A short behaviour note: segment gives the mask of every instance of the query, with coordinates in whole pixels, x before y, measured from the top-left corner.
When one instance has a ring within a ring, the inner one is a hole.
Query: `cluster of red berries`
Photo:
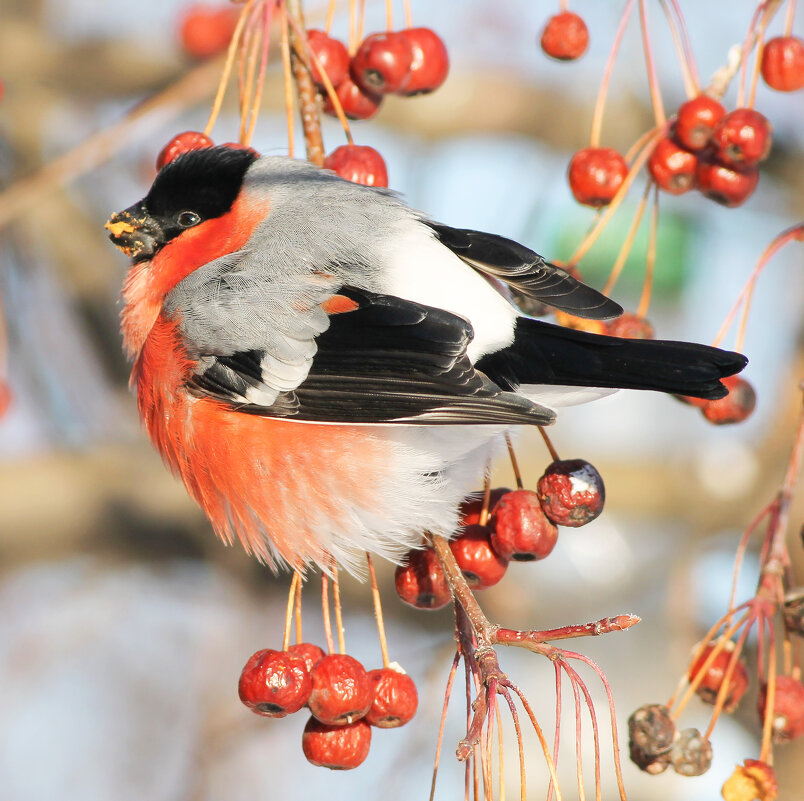
[[[563,61],[575,60],[581,57],[588,47],[589,37],[587,26],[581,17],[573,12],[563,11],[549,19],[542,32],[540,41],[541,47],[545,54],[555,59]]]
[[[396,728],[412,720],[418,705],[418,695],[414,681],[396,665],[368,671],[354,658],[346,654],[331,653],[326,655],[317,645],[300,642],[283,651],[264,649],[253,654],[242,670],[238,688],[241,701],[255,713],[266,717],[281,718],[307,707],[311,714],[303,732],[302,747],[306,758],[314,765],[340,770],[355,769],[367,758],[371,741],[371,727]]]
[[[448,75],[449,61],[446,48],[440,37],[429,28],[420,27],[368,35],[351,57],[344,44],[324,31],[308,30],[308,44],[311,56],[311,75],[324,97],[324,112],[335,116],[335,104],[326,89],[322,70],[332,85],[345,115],[351,119],[369,119],[377,113],[385,95],[393,94],[407,97],[431,92],[440,87]],[[348,144],[336,149],[325,161],[325,166],[348,180],[372,186],[388,186],[387,170],[381,155],[373,148]]]
[[[179,37],[183,50],[191,57],[197,59],[205,59],[227,50],[237,23],[238,13],[231,5],[217,6],[201,3],[193,3],[182,10],[179,21]]]
[[[759,179],[758,164],[768,156],[772,141],[772,128],[765,116],[751,108],[739,108],[727,113],[724,107],[715,99],[704,93],[680,105],[669,136],[662,139],[655,146],[648,162],[648,169],[653,179],[662,190],[678,195],[695,188],[707,197],[729,207],[739,206],[754,192]]]
[[[510,561],[532,561],[544,559],[551,553],[557,541],[557,525],[578,527],[596,518],[602,510],[605,498],[603,481],[596,469],[588,462],[577,459],[552,462],[539,480],[536,490],[498,488],[491,491],[488,507],[484,514],[484,499],[475,497],[466,500],[461,506],[461,532],[450,541],[450,548],[470,588],[474,590],[491,587],[502,579]],[[396,569],[395,584],[398,595],[408,605],[421,609],[440,609],[450,601],[450,592],[446,577],[433,550],[426,548],[409,552],[406,561]]]

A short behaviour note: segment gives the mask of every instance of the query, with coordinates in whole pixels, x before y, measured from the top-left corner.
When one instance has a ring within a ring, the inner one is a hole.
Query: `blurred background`
[[[391,565],[380,566],[391,652],[420,686],[420,713],[404,730],[375,733],[370,759],[355,772],[336,774],[307,765],[300,749],[303,714],[280,721],[258,718],[239,704],[236,689],[240,669],[253,650],[280,646],[287,581],[217,541],[203,516],[163,466],[140,429],[118,334],[118,296],[127,261],[106,239],[103,222],[147,192],[158,151],[176,132],[204,127],[220,69],[187,58],[176,35],[184,1],[2,0],[0,7],[0,222],[0,294],[8,332],[8,382],[14,399],[0,426],[0,797],[5,801],[141,799],[201,799],[426,798],[444,686],[452,655],[451,615],[411,611],[395,599]],[[593,461],[607,482],[607,512],[585,529],[562,530],[557,548],[546,562],[513,565],[503,582],[480,599],[492,619],[511,627],[546,628],[626,612],[643,616],[636,629],[579,644],[609,675],[617,704],[620,733],[637,705],[667,700],[685,669],[693,646],[726,608],[738,535],[781,484],[801,402],[797,386],[804,372],[801,250],[793,245],[779,253],[759,281],[744,348],[759,399],[755,415],[739,426],[714,428],[693,408],[654,394],[626,393],[563,412],[551,435],[562,457]],[[452,68],[446,85],[429,97],[387,100],[377,119],[352,125],[356,141],[382,151],[393,188],[438,221],[512,236],[549,258],[568,258],[594,218],[572,200],[564,174],[571,153],[587,144],[594,99],[622,4],[577,0],[591,34],[590,51],[573,65],[550,62],[538,47],[538,34],[558,2],[413,1],[413,21],[437,30],[448,46]],[[802,94],[778,95],[760,84],[756,105],[775,125],[774,147],[756,193],[741,209],[727,210],[695,194],[662,198],[656,292],[649,316],[659,337],[710,341],[764,248],[777,233],[804,215],[804,135]],[[717,723],[713,769],[702,778],[648,777],[624,761],[630,798],[711,800],[735,763],[759,754],[755,688],[736,714]],[[624,152],[652,123],[638,26],[630,25],[614,75],[601,143]],[[704,83],[744,36],[755,2],[682,2]],[[381,663],[368,587],[344,580],[348,650],[370,668]],[[546,731],[553,731],[553,668],[532,654],[504,652],[500,663],[528,694]],[[287,153],[281,72],[274,60],[253,145],[262,153]],[[658,68],[669,113],[684,99],[679,72],[658,4],[650,4]],[[629,200],[582,266],[587,281],[602,286],[637,203]],[[461,689],[453,702],[436,798],[458,797],[464,777],[452,755],[462,727]],[[776,749],[782,799],[804,799],[804,745]],[[613,296],[633,311],[641,293],[646,236],[640,236]],[[40,170],[171,85],[178,88],[163,102],[42,174]],[[517,446],[527,485],[533,486],[550,458],[537,434],[526,432]],[[546,776],[538,742],[527,741],[529,798],[544,798]],[[565,697],[563,768],[566,797],[573,798],[572,697]],[[305,594],[305,639],[323,642],[315,580]],[[232,101],[212,134],[219,143],[237,139],[237,117]],[[366,32],[385,30],[384,4],[367,3]],[[753,595],[757,560],[748,558],[737,600]],[[517,798],[515,737],[508,731],[510,794]],[[345,141],[336,120],[324,120],[328,151]],[[309,26],[322,26],[326,3],[305,2]],[[694,703],[682,723],[705,726],[708,708]],[[605,798],[617,796],[609,756],[604,758]],[[605,721],[605,696],[591,674],[587,678]],[[339,3],[334,32],[346,35],[345,3]],[[511,485],[509,465],[498,465],[494,483]],[[802,568],[796,531],[790,531],[795,571]],[[797,532],[804,505],[798,497],[791,519]]]

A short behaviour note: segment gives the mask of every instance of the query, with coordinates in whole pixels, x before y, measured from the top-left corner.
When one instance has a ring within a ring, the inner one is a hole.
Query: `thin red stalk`
[[[796,0],[788,0],[788,4],[783,29],[783,35],[788,37],[792,35],[793,25],[796,6]]]
[[[583,773],[582,732],[582,721],[580,703],[580,697],[577,684],[571,674],[570,679],[574,700],[575,722],[576,772],[578,784],[579,796],[579,801],[585,801],[585,794]]]
[[[389,664],[389,660],[386,635],[384,624],[380,595],[378,585],[371,555],[367,551],[366,555],[369,573],[374,611],[384,668],[388,668]]]
[[[659,194],[658,185],[654,184],[654,192],[650,218],[649,237],[646,255],[646,266],[645,277],[641,296],[636,312],[638,316],[644,318],[647,314],[650,305],[656,261],[659,214]]]
[[[410,0],[404,0],[404,4],[405,24],[408,29],[413,27],[413,22],[411,8]]]
[[[257,68],[257,61],[263,41],[264,33],[262,28],[257,22],[260,10],[260,3],[255,8],[253,18],[249,23],[249,32],[252,36],[247,46],[244,41],[243,52],[246,56],[245,67],[245,83],[241,86],[240,107],[240,127],[238,141],[245,142],[246,137],[248,116],[250,105],[255,89],[255,79]]]
[[[736,552],[731,589],[728,606],[729,610],[733,607],[736,599],[736,594],[739,575],[749,539],[765,516],[771,512],[772,507],[776,505],[776,499],[772,503],[763,508],[759,514],[754,518],[744,532],[742,536]]]
[[[555,721],[556,719],[553,752],[553,757],[556,768],[558,765],[560,736],[562,703],[562,677],[561,670],[558,660],[553,662],[555,674],[555,684],[556,706]],[[553,790],[552,781],[548,789],[547,801],[551,801]]]
[[[661,90],[657,75],[648,26],[647,11],[645,0],[639,0],[640,25],[648,77],[651,100],[655,119],[657,126],[663,126],[667,122],[661,95]]]
[[[765,715],[763,723],[762,741],[759,759],[772,766],[773,760],[772,740],[776,686],[776,638],[772,619],[766,617],[769,630],[768,657],[768,678],[766,690]],[[760,621],[760,628],[764,628],[763,621]]]
[[[634,0],[626,0],[612,47],[605,67],[594,110],[590,139],[590,147],[599,147],[603,115],[609,86],[614,65],[627,24],[633,8]]]
[[[290,585],[288,595],[284,628],[282,650],[287,651],[290,641],[291,624],[293,617],[293,611],[295,604],[295,598],[299,580],[299,576],[298,572],[294,572]]]
[[[332,572],[333,598],[335,609],[335,615],[338,638],[339,653],[346,654],[344,631],[342,616],[342,608],[340,594],[339,581],[337,565],[333,561]]]
[[[763,252],[753,271],[744,285],[724,321],[713,342],[713,346],[718,346],[725,336],[743,302],[749,302],[759,275],[772,257],[785,245],[793,240],[802,241],[804,237],[804,221],[789,227],[776,236]]]
[[[696,87],[700,88],[700,81],[696,62],[690,40],[687,26],[678,0],[671,0],[672,6],[678,20],[687,61],[690,69],[692,79]]]
[[[553,445],[551,439],[545,430],[544,426],[538,426],[539,432],[548,450],[553,461],[561,461],[557,451]]]
[[[497,727],[498,741],[498,767],[499,775],[498,794],[501,801],[505,801],[506,797],[505,777],[504,747],[502,721],[499,703],[495,697],[495,714]]]
[[[601,291],[605,296],[610,294],[624,267],[632,248],[647,205],[647,201],[653,185],[653,183],[649,181],[646,186],[631,223],[611,271],[610,275]]]
[[[386,20],[386,30],[390,32],[393,30],[393,0],[385,0]]]
[[[281,36],[280,45],[283,68],[287,133],[288,139],[288,156],[293,159],[295,145],[294,100],[292,65],[289,36],[289,18],[287,12],[286,5],[282,3],[280,21],[281,29]]]
[[[606,618],[583,624],[573,624],[552,629],[539,631],[535,630],[527,631],[514,630],[501,627],[496,628],[491,638],[492,644],[513,645],[519,645],[523,647],[526,642],[538,644],[559,640],[588,636],[597,636],[617,631],[623,631],[640,622],[641,618],[632,614],[626,614]]]
[[[692,77],[690,66],[688,60],[685,44],[682,40],[676,21],[666,0],[660,0],[660,4],[670,30],[674,48],[681,71],[686,95],[688,99],[695,97],[699,92],[699,87]]]
[[[240,142],[246,146],[250,145],[256,126],[262,95],[270,47],[270,29],[273,12],[273,3],[267,3],[264,10],[263,25],[263,34],[262,49],[256,87],[250,111],[249,123],[245,138]]]
[[[508,452],[517,487],[520,491],[524,487],[518,463],[513,446],[510,434],[506,433],[505,438]]]
[[[516,693],[528,716],[540,743],[548,768],[550,775],[551,781],[554,785],[556,790],[556,801],[562,801],[562,796],[556,772],[555,766],[546,739],[533,711],[523,693],[515,685],[511,684],[509,688]]]
[[[302,587],[303,585],[301,573],[296,569],[295,574],[298,578],[294,615],[295,619],[295,624],[296,642],[299,643],[303,642],[302,621]]]
[[[333,23],[336,6],[336,0],[329,0],[326,18],[325,27],[325,32],[329,35]]]
[[[442,710],[438,733],[429,801],[434,801],[434,797],[439,764],[448,707],[454,681],[461,655],[457,649],[455,654],[448,678]]]
[[[526,801],[527,796],[526,783],[526,775],[524,755],[524,746],[521,727],[517,711],[513,700],[509,692],[504,695],[509,707],[514,725],[518,750],[520,773],[520,801]]]
[[[577,659],[585,663],[596,672],[606,692],[609,708],[614,755],[614,764],[621,801],[626,801],[626,797],[620,761],[620,752],[613,694],[607,678],[599,666],[591,659],[581,654],[562,650],[562,656]],[[585,689],[585,684],[581,683],[581,687]],[[593,705],[589,711],[592,714]]]
[[[601,753],[599,735],[599,726],[597,721],[596,710],[587,686],[578,673],[567,663],[564,660],[560,660],[563,668],[567,671],[568,675],[573,682],[582,692],[589,712],[592,725],[594,745],[595,761],[595,779],[596,801],[600,801],[602,789],[601,776]],[[616,743],[616,731],[615,733],[615,745]]]
[[[487,467],[484,478],[484,495],[478,522],[480,525],[485,526],[488,522],[490,511],[491,476],[489,467]]]
[[[328,586],[329,580],[326,574],[322,572],[322,608],[323,622],[328,653],[334,653],[334,643],[332,634],[328,590]]]

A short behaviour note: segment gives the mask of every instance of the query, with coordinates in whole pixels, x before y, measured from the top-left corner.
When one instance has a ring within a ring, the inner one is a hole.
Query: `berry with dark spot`
[[[238,689],[241,701],[257,714],[270,717],[280,718],[297,711],[303,707],[307,702],[312,690],[311,675],[303,658],[289,652],[264,649],[252,655],[241,672]]]
[[[395,577],[395,586],[400,599],[407,604],[418,609],[434,610],[442,608],[448,604],[451,599],[451,593],[444,573],[433,548],[410,550],[405,562],[396,568]]]
[[[556,527],[544,514],[537,493],[530,490],[520,489],[504,495],[497,504],[489,524],[491,531],[491,546],[504,560],[531,561],[543,559],[551,553],[557,541],[558,531]]]
[[[339,725],[323,724],[312,716],[306,724],[302,738],[302,746],[305,757],[314,765],[335,770],[349,770],[357,767],[364,762],[369,752],[371,741],[371,727],[362,719],[349,724]]]
[[[605,488],[602,478],[593,465],[582,459],[558,460],[551,463],[538,481],[537,490],[542,508],[548,518],[557,525],[579,527],[594,520],[602,512],[605,500]]]

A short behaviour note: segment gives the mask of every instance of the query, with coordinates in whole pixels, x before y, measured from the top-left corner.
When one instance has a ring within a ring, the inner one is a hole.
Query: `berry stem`
[[[500,801],[505,801],[506,797],[505,776],[504,751],[503,733],[500,706],[495,697],[495,710],[494,708],[497,730],[498,758],[498,794]]]
[[[761,41],[764,35],[764,31],[775,14],[778,10],[782,0],[765,0],[759,3],[752,17],[742,48],[739,53],[739,65],[740,77],[737,98],[737,108],[745,106],[745,95],[747,66],[749,55],[755,44]]]
[[[526,772],[524,754],[524,746],[521,727],[517,710],[512,697],[506,693],[504,696],[509,707],[515,730],[518,752],[520,779],[520,801],[527,801],[527,793]]]
[[[280,44],[283,68],[286,120],[288,140],[288,154],[289,158],[294,158],[295,130],[294,120],[295,116],[295,109],[289,35],[289,20],[286,7],[283,3],[281,9],[281,40]]]
[[[322,604],[323,622],[328,652],[330,654],[335,653],[331,624],[330,610],[328,590],[329,580],[326,573],[322,573],[321,583],[322,585]]]
[[[568,0],[560,0],[560,11],[565,14],[568,10]]]
[[[585,794],[583,774],[582,745],[582,721],[580,703],[580,694],[576,682],[571,678],[571,684],[573,695],[575,719],[575,731],[576,769],[579,797],[579,801],[585,801]],[[596,752],[596,763],[599,762],[599,756]],[[555,758],[557,764],[557,752]]]
[[[386,22],[386,28],[389,32],[393,30],[393,0],[385,0]]]
[[[772,740],[776,686],[776,641],[775,632],[772,619],[768,618],[769,630],[768,657],[768,677],[766,691],[765,714],[763,722],[762,738],[759,759],[771,766],[773,765],[773,757]],[[760,619],[760,626],[764,628],[764,621]]]
[[[750,304],[758,277],[768,262],[783,246],[792,241],[804,241],[804,221],[789,227],[776,236],[763,252],[753,271],[744,285],[724,321],[713,342],[713,346],[719,346],[731,325],[742,303]],[[744,312],[744,318],[747,318],[747,312]]]
[[[554,660],[553,664],[555,676],[555,695],[556,699],[555,710],[554,742],[553,743],[553,758],[557,768],[558,765],[561,727],[562,703],[562,673],[561,666],[558,660]],[[552,781],[548,788],[547,801],[552,801],[553,789]]]
[[[605,675],[599,666],[594,661],[580,653],[561,650],[563,657],[579,660],[594,670],[600,680],[606,694],[608,703],[613,747],[615,772],[621,801],[627,801],[622,772],[620,754],[618,731],[614,701],[611,687]],[[596,731],[594,707],[588,689],[581,680],[580,687],[586,698],[593,721],[593,731]],[[599,785],[599,773],[596,779]]]
[[[348,120],[346,116],[336,90],[317,55],[310,47],[305,37],[306,50],[306,54],[312,60],[313,64],[317,67],[329,99],[332,104],[338,119],[343,129],[349,144],[353,144],[353,140]],[[294,20],[290,19],[290,24],[295,26]]]
[[[357,7],[356,0],[349,0],[349,23],[348,46],[348,50],[350,57],[353,56],[356,51],[358,42],[357,19]]]
[[[484,495],[478,522],[480,525],[485,526],[488,522],[490,511],[490,503],[491,481],[490,466],[487,466],[484,477]]]
[[[360,0],[357,34],[357,43],[356,48],[362,42],[364,34],[365,14],[366,0]]]
[[[253,108],[258,102],[258,88],[259,82],[257,62],[258,56],[264,48],[265,33],[262,26],[258,24],[261,9],[259,3],[256,7],[248,24],[247,37],[241,50],[240,116],[240,126],[238,139],[240,143],[247,144],[247,133],[249,118]]]
[[[332,570],[333,599],[335,610],[335,615],[338,638],[339,654],[345,654],[346,650],[345,645],[344,629],[342,617],[342,608],[340,596],[339,578],[337,565],[333,559]]]
[[[410,0],[404,0],[404,6],[405,24],[408,29],[413,28],[413,21],[412,16],[411,5]]]
[[[373,604],[383,662],[383,667],[388,669],[389,663],[386,635],[384,624],[380,595],[373,562],[371,555],[367,551],[366,556],[370,579]]]
[[[522,490],[524,487],[518,463],[513,446],[511,438],[509,433],[506,433],[505,438],[510,460],[515,478],[517,489]]]
[[[205,135],[210,136],[220,111],[237,51],[246,21],[250,15],[256,0],[248,0],[240,14],[228,48],[218,86],[208,121],[204,129]]]
[[[796,0],[788,0],[787,9],[785,16],[783,31],[783,36],[789,37],[792,35],[794,18],[796,7]]]
[[[569,625],[552,629],[537,631],[523,631],[497,627],[492,637],[493,644],[510,645],[518,645],[522,647],[530,647],[525,643],[544,643],[559,640],[590,636],[598,636],[619,631],[625,631],[642,620],[637,616],[630,613],[616,616],[603,618],[589,623]]]
[[[295,610],[294,614],[295,618],[295,623],[296,643],[303,643],[302,618],[302,594],[303,584],[300,572],[297,570],[295,572],[298,579],[297,586],[297,590],[295,600]]]
[[[645,59],[648,75],[649,87],[656,125],[660,127],[665,125],[666,118],[661,95],[661,90],[657,75],[648,26],[647,11],[645,0],[639,0],[640,23]]]
[[[654,183],[653,201],[651,212],[648,244],[646,254],[646,262],[645,277],[642,291],[636,314],[641,318],[645,318],[649,308],[651,299],[657,251],[657,240],[659,216],[659,196],[658,185]]]
[[[310,162],[322,167],[324,159],[324,151],[316,89],[304,60],[305,45],[307,40],[301,0],[286,0],[288,16],[293,20],[290,33],[292,49],[291,57],[299,104],[299,108],[305,139],[307,158]]]
[[[626,0],[626,2],[606,65],[596,101],[593,117],[590,139],[590,147],[599,147],[603,115],[614,64],[635,0]]]
[[[645,212],[649,195],[653,186],[653,182],[649,181],[644,191],[626,236],[623,242],[608,279],[601,291],[605,296],[610,294],[624,267],[633,246],[637,232]]]
[[[435,790],[441,751],[448,707],[455,677],[462,653],[457,649],[456,651],[448,677],[445,693],[438,733],[430,791],[429,801],[434,801]]]
[[[560,461],[559,455],[553,444],[551,439],[543,426],[538,426],[538,429],[547,448],[553,461]]]
[[[329,0],[326,17],[325,26],[325,31],[329,36],[331,29],[334,18],[336,7],[336,0]]]
[[[660,4],[666,18],[681,71],[687,99],[695,97],[699,92],[699,87],[697,76],[693,77],[693,64],[690,53],[687,48],[688,43],[682,37],[672,11],[666,0],[660,0]],[[679,21],[683,24],[683,19]]]
[[[725,706],[730,688],[731,680],[735,670],[741,653],[748,635],[752,627],[747,624],[743,629],[733,648],[716,697],[712,715],[704,736],[705,739],[709,739],[713,731],[717,721]]]
[[[680,6],[679,0],[671,0],[671,4],[679,24],[686,58],[686,63],[689,67],[692,80],[696,88],[696,93],[700,91],[700,80],[696,61],[690,40],[687,25]]]
[[[666,132],[666,126],[655,130],[646,143],[642,150],[635,158],[632,165],[619,190],[605,210],[598,218],[595,224],[585,237],[569,261],[570,264],[576,264],[591,248],[622,202],[636,177],[652,151],[656,143]]]
[[[523,706],[524,709],[539,740],[550,775],[551,782],[555,787],[556,797],[556,801],[562,801],[562,796],[557,776],[555,765],[549,750],[548,743],[531,707],[521,690],[514,685],[510,685],[511,690],[515,692]]]
[[[290,635],[293,616],[293,611],[295,603],[295,599],[299,581],[299,572],[294,572],[290,585],[288,595],[282,645],[282,650],[287,652],[290,642]]]
[[[761,511],[751,522],[742,535],[736,551],[728,609],[733,609],[735,602],[738,582],[744,556],[750,538],[763,519],[770,514],[774,513],[779,498],[775,498],[771,503],[764,507]]]

